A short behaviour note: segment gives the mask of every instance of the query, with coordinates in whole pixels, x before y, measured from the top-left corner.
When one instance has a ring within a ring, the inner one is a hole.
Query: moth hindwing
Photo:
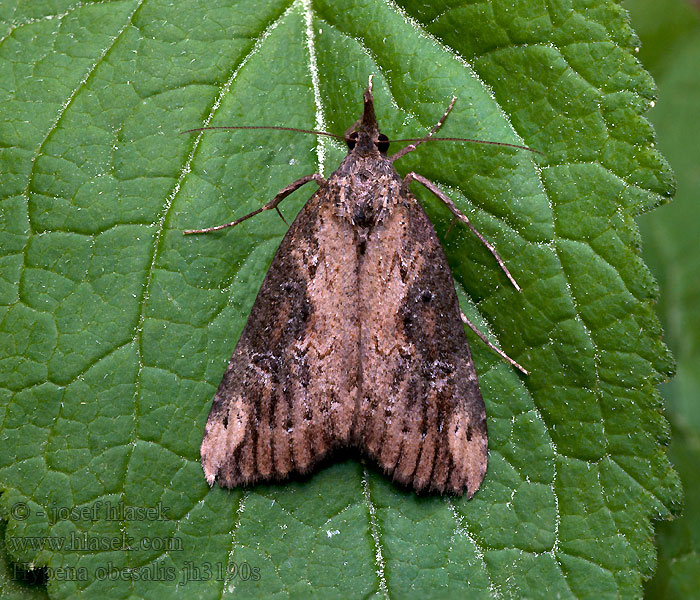
[[[275,208],[285,196],[312,179],[320,186],[299,213],[279,246],[213,401],[201,447],[202,462],[207,481],[227,488],[309,472],[320,460],[339,447],[356,447],[396,480],[415,489],[473,495],[483,480],[487,465],[487,432],[485,408],[464,330],[454,284],[443,249],[425,212],[407,187],[415,179],[436,193],[462,221],[468,222],[445,195],[425,178],[411,172],[402,181],[392,161],[416,147],[417,143],[389,158],[387,138],[378,132],[370,86],[364,93],[364,113],[347,139],[350,152],[327,181],[315,173],[292,183],[258,211]],[[239,223],[243,218],[226,225],[187,233],[210,231]]]

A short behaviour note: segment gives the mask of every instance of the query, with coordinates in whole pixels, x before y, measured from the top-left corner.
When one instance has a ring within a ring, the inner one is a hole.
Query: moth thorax
[[[359,200],[355,205],[352,212],[352,221],[355,226],[365,229],[371,228],[375,222],[376,212],[374,204],[370,198],[365,197]]]

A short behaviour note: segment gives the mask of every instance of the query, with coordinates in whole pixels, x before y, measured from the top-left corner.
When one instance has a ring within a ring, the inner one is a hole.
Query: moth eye
[[[426,290],[422,292],[421,296],[421,300],[425,303],[429,303],[432,299],[433,295],[429,290]]]
[[[380,133],[378,137],[377,147],[381,154],[386,154],[389,147],[389,138],[385,135]]]
[[[354,131],[346,138],[346,142],[350,150],[354,149],[356,142],[358,138],[358,131]]]

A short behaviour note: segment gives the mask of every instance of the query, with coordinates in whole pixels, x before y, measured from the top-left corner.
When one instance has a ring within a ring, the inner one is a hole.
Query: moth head
[[[382,155],[386,155],[390,144],[389,139],[385,134],[378,133],[377,140],[372,143]],[[353,150],[357,145],[359,137],[359,133],[357,130],[353,129],[351,133],[346,136],[346,142],[349,150]]]
[[[379,132],[378,126],[374,110],[373,99],[371,88],[371,78],[370,84],[364,93],[364,110],[360,119],[346,132],[345,137],[348,148],[352,151],[364,154],[373,154],[377,152],[385,156],[389,147],[389,138],[385,135]]]

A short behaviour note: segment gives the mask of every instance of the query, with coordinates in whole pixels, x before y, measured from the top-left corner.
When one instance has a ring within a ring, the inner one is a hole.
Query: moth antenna
[[[302,133],[319,135],[345,140],[345,136],[330,133],[330,132],[303,129],[278,126],[209,126],[205,127],[190,129],[180,132],[180,134],[210,130],[256,130],[258,129],[286,131]]]
[[[401,142],[417,142],[440,141],[466,142],[507,147],[517,149],[524,150],[544,156],[547,154],[533,148],[527,146],[495,141],[482,140],[471,138],[441,137],[426,137],[424,138],[390,139],[388,143]],[[394,158],[392,155],[392,161]]]
[[[445,122],[455,103],[457,98],[453,98],[444,114],[432,128],[428,134],[421,138],[393,139],[388,143],[399,142],[414,142],[405,147],[390,157],[392,162],[412,151],[420,144],[429,141],[454,141],[476,143],[506,147],[517,149],[525,150],[545,156],[542,152],[526,146],[502,142],[482,140],[471,138],[441,137],[433,137],[433,135]]]

